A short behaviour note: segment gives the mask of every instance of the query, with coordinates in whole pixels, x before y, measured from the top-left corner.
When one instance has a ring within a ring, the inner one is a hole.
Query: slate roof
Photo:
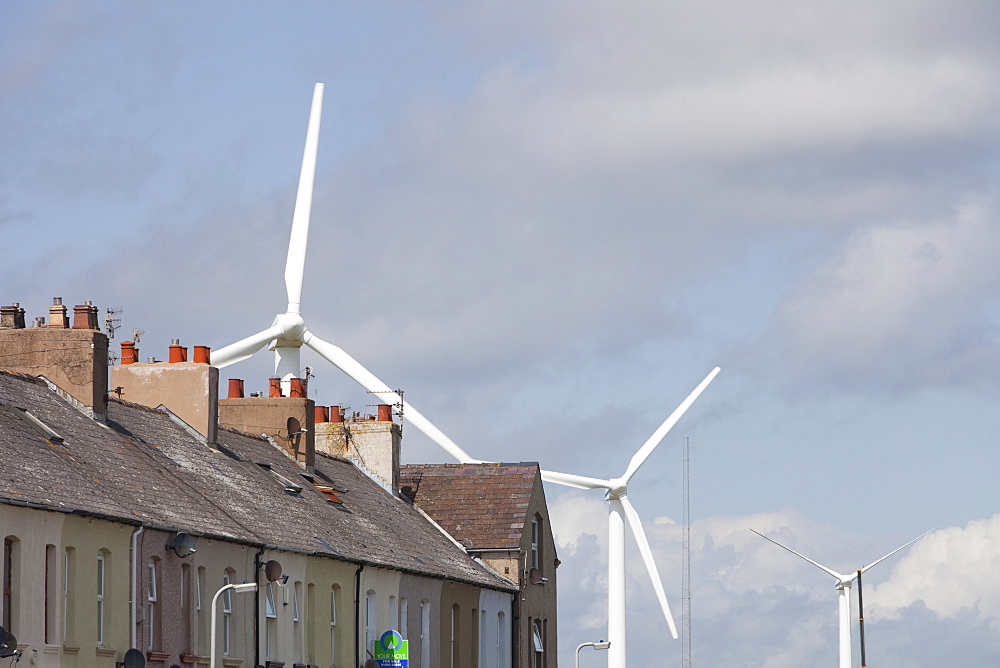
[[[314,481],[343,490],[343,504],[335,504],[300,474],[305,471],[268,441],[232,430],[219,428],[219,450],[211,449],[162,411],[111,399],[106,425],[87,417],[33,377],[0,371],[0,456],[6,464],[0,472],[0,503],[22,504],[203,535],[234,541],[320,555],[510,591],[512,585],[478,564],[407,502],[391,496],[346,460],[317,454]],[[23,407],[65,440],[50,439],[15,412]],[[275,474],[293,482],[301,491],[286,491],[286,486]],[[258,464],[270,464],[270,472]]]
[[[460,541],[471,541],[474,550],[497,549],[517,549],[520,545],[533,490],[540,476],[538,463],[482,463],[478,464],[411,465],[401,467],[401,487],[409,487],[415,503],[450,534]]]

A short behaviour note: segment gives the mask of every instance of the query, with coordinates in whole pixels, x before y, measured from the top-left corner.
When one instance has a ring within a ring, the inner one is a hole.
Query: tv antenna
[[[136,328],[137,329],[133,329],[132,337],[132,341],[137,344],[139,343],[141,336],[145,334],[144,330]]]
[[[109,339],[113,339],[115,331],[120,327],[121,318],[119,317],[122,311],[122,307],[118,307],[114,308],[107,308],[106,313],[105,325]]]

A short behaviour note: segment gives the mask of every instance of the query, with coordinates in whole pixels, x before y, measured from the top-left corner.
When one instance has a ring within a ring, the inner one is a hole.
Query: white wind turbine
[[[634,455],[622,476],[606,480],[542,470],[543,480],[583,489],[604,489],[609,506],[608,611],[609,668],[626,668],[625,547],[624,518],[628,523],[638,546],[672,637],[677,640],[677,632],[650,547],[637,512],[627,498],[627,488],[630,480],[670,430],[720,371],[717,366],[707,376],[657,429]]]
[[[812,564],[834,577],[837,581],[836,588],[839,592],[839,668],[852,668],[851,630],[850,607],[850,590],[854,581],[858,578],[859,572],[855,571],[850,574],[841,574],[793,550],[754,530],[749,529],[758,535]],[[935,529],[931,529],[859,570],[862,574],[882,561],[907,547]]]
[[[287,392],[290,378],[301,377],[300,347],[305,345],[336,366],[370,392],[388,404],[400,405],[408,421],[462,463],[477,463],[467,453],[397,393],[388,389],[388,385],[381,381],[341,348],[320,339],[307,329],[300,311],[302,287],[322,108],[323,83],[316,83],[314,91],[297,194],[284,276],[288,302],[286,312],[278,314],[269,328],[213,352],[211,356],[212,365],[221,368],[248,358],[267,344],[275,354],[275,375],[281,378]]]

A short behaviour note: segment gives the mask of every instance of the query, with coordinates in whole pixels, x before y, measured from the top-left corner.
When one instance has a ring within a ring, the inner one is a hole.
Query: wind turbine
[[[478,463],[396,392],[388,389],[389,385],[380,380],[341,348],[319,338],[309,331],[301,314],[301,296],[314,182],[324,87],[322,83],[316,83],[314,91],[297,194],[295,203],[284,277],[288,303],[285,312],[277,314],[269,328],[213,352],[210,359],[214,366],[221,368],[248,358],[267,344],[275,354],[275,375],[281,378],[286,392],[291,378],[301,376],[300,348],[304,345],[315,351],[384,402],[400,406],[409,422],[462,463]]]
[[[837,580],[836,588],[839,592],[839,638],[840,668],[852,668],[852,659],[850,621],[850,590],[854,580],[858,579],[860,575],[884,560],[907,547],[934,530],[933,528],[868,565],[848,575],[839,573],[803,555],[752,529],[750,530],[769,541],[816,566],[833,577]]]
[[[626,668],[625,549],[624,517],[627,521],[638,546],[672,637],[677,640],[678,635],[650,547],[637,512],[627,498],[627,487],[633,476],[680,418],[721,370],[716,366],[647,440],[633,456],[622,476],[607,480],[542,470],[543,480],[583,489],[604,489],[609,506],[608,611],[609,668]]]

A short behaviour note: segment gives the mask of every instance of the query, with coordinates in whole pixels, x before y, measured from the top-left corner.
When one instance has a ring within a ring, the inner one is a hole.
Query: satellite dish
[[[131,648],[124,654],[124,668],[144,668],[145,664],[145,658],[142,652],[135,648]]]
[[[282,568],[279,562],[273,560],[269,560],[264,564],[265,577],[270,582],[279,581],[282,577]]]
[[[534,585],[540,584],[544,584],[548,582],[548,578],[542,577],[541,572],[538,568],[531,568],[529,571],[529,582]]]
[[[170,544],[166,545],[168,549],[172,549],[179,558],[184,558],[196,552],[195,546],[196,542],[196,538],[190,534],[183,532],[177,532],[173,538]]]
[[[286,424],[288,437],[291,438],[300,433],[302,430],[300,421],[294,417],[288,417]]]
[[[4,658],[14,656],[17,652],[17,641],[15,636],[7,631],[0,625],[0,658]]]

